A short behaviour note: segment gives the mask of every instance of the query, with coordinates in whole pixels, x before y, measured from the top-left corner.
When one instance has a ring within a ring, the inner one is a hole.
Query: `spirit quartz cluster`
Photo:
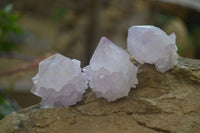
[[[41,107],[48,107],[67,106],[75,104],[82,99],[82,95],[89,86],[95,93],[97,97],[104,97],[109,101],[113,101],[117,99],[128,95],[131,87],[135,87],[138,82],[137,77],[137,72],[138,68],[129,60],[130,57],[124,49],[120,48],[104,37],[102,37],[90,61],[90,64],[83,69],[83,72],[80,66],[80,61],[74,59],[72,60],[59,54],[56,54],[46,59],[39,64],[39,71],[37,75],[33,79],[34,86],[31,92],[42,98]],[[156,27],[152,26],[132,26],[128,32],[128,37],[127,42],[128,46],[128,50],[135,60],[142,64],[145,63],[154,64],[159,72],[164,72],[176,65],[178,56],[177,53],[177,48],[175,42],[175,34],[168,35],[160,29]]]
[[[90,81],[89,84],[92,89],[96,94],[97,97],[104,97],[109,101],[113,101],[117,99],[128,95],[129,92],[131,87],[135,87],[135,86],[138,82],[136,75],[137,75],[137,69],[138,69],[134,64],[130,62],[128,53],[123,49],[118,47],[105,37],[102,37],[90,61],[90,65],[85,68],[85,72],[88,77],[89,81]]]
[[[84,93],[88,86],[87,85],[87,80],[85,75],[81,71],[80,65],[80,61],[76,60],[72,60],[59,54],[54,54],[54,55],[46,59],[39,63],[39,70],[38,74],[34,77],[33,78],[34,87],[31,91],[36,95],[43,98],[42,99],[41,106],[45,108],[61,106],[67,106],[75,104],[82,99],[82,94]]]
[[[128,50],[131,54],[135,60],[142,64],[145,63],[154,64],[157,70],[161,72],[165,72],[169,69],[173,68],[173,66],[177,64],[177,57],[178,59],[177,51],[177,47],[175,43],[176,41],[176,37],[174,33],[170,34],[169,36],[163,31],[159,28],[154,26],[148,25],[150,26],[132,26],[128,31],[128,36],[127,40]]]

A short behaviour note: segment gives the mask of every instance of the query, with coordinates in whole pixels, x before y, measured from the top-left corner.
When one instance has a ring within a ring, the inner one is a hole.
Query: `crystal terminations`
[[[138,68],[132,63],[130,62],[129,58],[130,58],[126,51],[121,48],[118,47],[106,38],[102,37],[90,61],[90,62],[89,66],[85,67],[85,72],[88,77],[89,81],[89,84],[92,89],[96,94],[97,97],[103,97],[105,98],[109,101],[113,101],[117,99],[128,95],[129,92],[131,87],[136,87],[134,86],[138,83],[137,76],[137,72]]]
[[[42,97],[41,107],[46,108],[62,106],[67,106],[75,104],[82,99],[82,95],[88,87],[87,84],[87,80],[85,75],[81,71],[80,65],[80,61],[74,59],[72,60],[59,54],[54,54],[54,55],[46,59],[39,63],[39,71],[38,73],[33,79],[34,86],[31,92],[40,97]]]
[[[138,62],[142,64],[145,63],[154,64],[157,70],[161,72],[165,72],[169,69],[173,68],[173,66],[177,64],[177,59],[178,57],[177,52],[177,48],[175,43],[176,39],[176,37],[174,33],[168,36],[166,33],[159,28],[154,26],[149,25],[147,26],[132,26],[128,31],[128,36],[127,40],[128,50],[131,54]]]

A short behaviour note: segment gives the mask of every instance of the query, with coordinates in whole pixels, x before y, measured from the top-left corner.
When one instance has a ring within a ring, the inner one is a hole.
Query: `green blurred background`
[[[159,27],[169,34],[175,32],[177,39],[178,52],[180,56],[198,59],[200,58],[200,0],[116,0],[33,0],[1,0],[0,3],[0,91],[0,117],[2,118],[8,113],[40,102],[40,98],[36,97],[29,92],[33,85],[31,79],[37,72],[37,68],[38,62],[52,54],[58,52],[68,57],[78,59],[82,62],[82,66],[87,65],[92,54],[101,36],[106,36],[117,45],[126,48],[127,31],[130,26],[135,25],[154,25]]]

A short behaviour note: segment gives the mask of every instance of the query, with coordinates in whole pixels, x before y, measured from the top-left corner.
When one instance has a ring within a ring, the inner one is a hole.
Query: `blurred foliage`
[[[59,21],[63,20],[65,15],[66,15],[67,9],[68,8],[62,7],[58,8],[55,8],[52,13],[52,16],[53,20],[57,22],[58,21]]]
[[[193,45],[194,43],[195,48],[196,58],[200,59],[200,52],[199,54],[200,48],[200,25],[194,25],[191,29],[190,33],[190,37],[192,41]]]
[[[8,4],[4,9],[0,9],[0,52],[10,52],[18,49],[18,45],[15,42],[13,38],[18,35],[22,35],[23,33],[22,29],[17,25],[17,23],[19,19],[19,14],[15,12],[12,11],[12,5]],[[10,99],[9,98],[4,92],[0,91],[0,120],[8,114],[12,112],[17,110],[17,104]]]
[[[10,99],[9,99],[7,95],[1,91],[0,92],[0,119],[1,119],[7,115],[8,114],[14,111],[17,111],[19,107],[18,106],[15,102]]]
[[[158,25],[159,27],[163,27],[161,26],[165,25],[175,18],[175,17],[169,14],[157,13],[155,13],[154,17],[154,21],[155,20],[157,21],[155,22],[157,26]]]
[[[18,13],[12,11],[12,5],[10,4],[3,9],[0,9],[0,52],[10,52],[10,51],[18,49],[18,45],[14,42],[13,37],[17,35],[22,35],[23,33],[22,29],[17,25],[17,23],[20,17]]]

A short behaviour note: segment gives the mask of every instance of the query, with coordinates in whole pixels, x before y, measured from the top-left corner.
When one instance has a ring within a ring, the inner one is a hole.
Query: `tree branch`
[[[13,70],[11,70],[4,72],[0,72],[0,77],[12,75],[20,72],[29,70],[33,69],[38,68],[39,62],[49,57],[51,55],[48,54],[43,57],[39,59],[34,61],[30,64],[26,66],[21,67]]]
[[[2,52],[1,54],[0,52],[0,57],[7,58],[12,58],[26,61],[31,61],[32,62],[36,60],[36,58],[34,57],[21,54],[17,53],[12,53],[14,52],[8,53]]]

